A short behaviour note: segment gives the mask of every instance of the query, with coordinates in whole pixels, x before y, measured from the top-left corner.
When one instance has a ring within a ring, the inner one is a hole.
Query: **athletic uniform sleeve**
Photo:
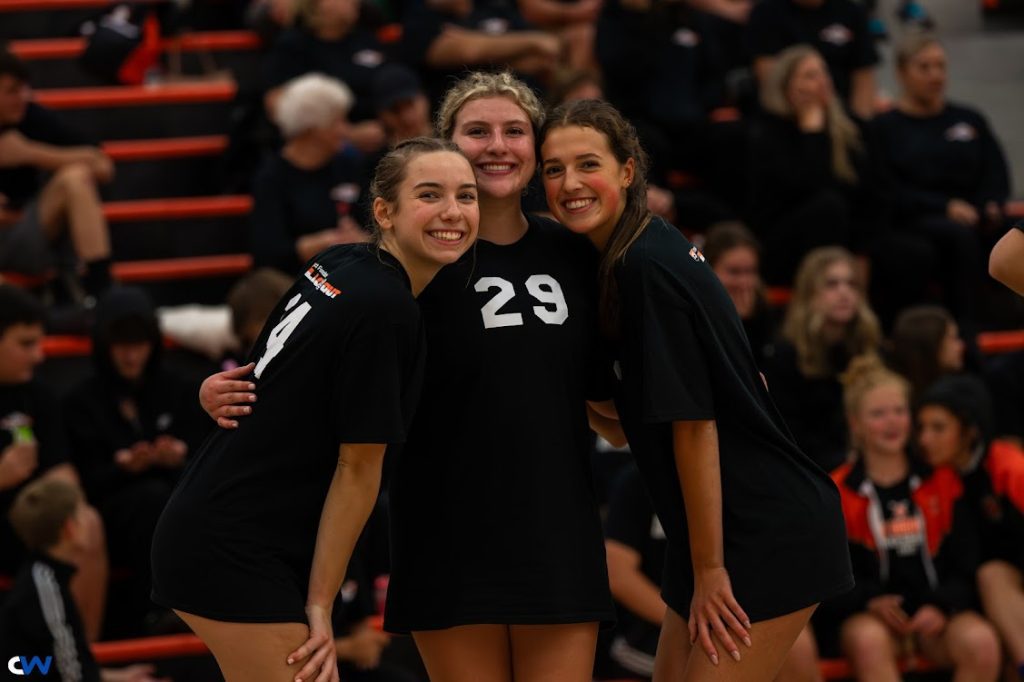
[[[664,264],[654,259],[646,259],[639,274],[643,283],[642,340],[643,420],[648,423],[658,423],[681,420],[706,420],[716,418],[709,372],[697,330],[697,312],[695,304],[687,297],[673,272]]]
[[[337,443],[399,443],[405,440],[405,417],[402,398],[415,341],[409,338],[409,332],[395,322],[383,311],[367,312],[356,324],[340,358],[333,383],[331,414],[335,415],[337,427],[336,437]]]

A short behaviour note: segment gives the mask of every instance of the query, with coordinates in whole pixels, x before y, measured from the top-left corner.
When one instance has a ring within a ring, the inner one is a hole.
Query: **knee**
[[[63,167],[55,173],[51,182],[68,194],[74,194],[85,190],[94,192],[96,184],[95,177],[91,168],[86,163],[73,163]]]
[[[848,619],[843,625],[841,631],[841,642],[843,651],[854,663],[858,667],[875,662],[892,659],[891,638],[886,626],[877,618],[868,614],[859,614]]]
[[[951,654],[957,667],[966,667],[974,672],[977,678],[996,679],[1000,666],[1000,645],[997,633],[991,624],[976,614],[969,613],[957,616],[951,624],[947,635]]]
[[[982,595],[986,597],[997,594],[1013,586],[1016,578],[1019,584],[1019,574],[1016,569],[1005,561],[993,560],[982,565],[977,572],[977,580],[978,588]]]

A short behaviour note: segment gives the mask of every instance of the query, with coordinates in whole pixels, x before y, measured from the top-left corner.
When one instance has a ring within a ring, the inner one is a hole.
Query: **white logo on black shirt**
[[[330,192],[331,199],[336,202],[342,203],[353,204],[358,200],[360,193],[360,188],[358,184],[352,183],[342,183],[332,188]]]
[[[354,54],[352,60],[356,64],[368,68],[375,68],[381,65],[384,61],[384,57],[382,53],[376,50],[368,49],[358,51]]]
[[[673,34],[673,42],[681,47],[693,48],[699,45],[701,41],[700,36],[692,30],[687,28],[680,28]]]
[[[822,41],[828,43],[841,47],[851,42],[853,38],[853,33],[849,28],[841,24],[837,23],[826,27],[820,32],[819,36]]]
[[[947,129],[944,136],[948,141],[959,142],[970,142],[978,137],[977,131],[971,124],[964,122],[960,122]]]
[[[479,26],[479,30],[484,33],[491,35],[501,35],[507,33],[509,29],[509,22],[505,19],[496,17],[486,19],[480,22]]]
[[[706,262],[706,258],[699,249],[694,245],[689,251],[689,256],[694,260],[702,263]]]

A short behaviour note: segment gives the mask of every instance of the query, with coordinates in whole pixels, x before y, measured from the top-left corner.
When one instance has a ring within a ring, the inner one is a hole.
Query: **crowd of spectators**
[[[895,64],[882,67],[868,8],[855,0],[303,0],[221,0],[192,16],[200,24],[257,28],[265,38],[258,107],[275,134],[238,139],[258,161],[241,180],[254,199],[247,245],[260,269],[238,283],[223,308],[204,316],[198,332],[136,288],[110,286],[111,243],[98,188],[113,178],[114,164],[97,146],[98,131],[80,132],[31,99],[30,70],[11,53],[0,52],[0,272],[62,273],[43,304],[11,284],[0,284],[0,573],[12,577],[26,558],[56,570],[84,644],[110,632],[140,635],[173,630],[176,624],[148,602],[149,537],[178,475],[213,424],[198,411],[194,387],[166,367],[165,337],[201,351],[213,369],[241,365],[275,301],[309,258],[330,245],[366,240],[369,181],[377,161],[395,143],[431,131],[431,111],[454,78],[469,69],[512,69],[555,104],[578,98],[608,99],[630,117],[653,160],[647,206],[693,236],[735,303],[771,394],[801,449],[834,478],[841,491],[858,588],[823,608],[797,643],[778,680],[815,680],[818,656],[847,656],[859,680],[898,680],[897,664],[915,652],[956,671],[957,679],[995,680],[1003,667],[1024,677],[1024,352],[985,360],[974,343],[975,332],[992,324],[983,301],[1007,294],[988,277],[986,267],[1021,294],[1024,241],[1005,216],[1011,177],[997,137],[980,110],[947,98],[947,54],[936,35],[907,29],[895,49]],[[665,537],[633,465],[599,442],[595,452],[597,499],[607,501],[607,559],[620,622],[600,639],[597,676],[650,678],[664,605],[658,592]],[[406,639],[392,639],[370,626],[387,576],[387,522],[379,518],[367,530],[335,610],[339,657],[349,679],[405,682],[423,678]],[[35,377],[44,330],[92,334],[91,374],[58,396]],[[63,501],[42,540],[33,518],[46,495]],[[876,86],[879,68],[894,68],[901,92],[887,104]],[[16,586],[6,609],[0,595],[0,634],[23,610]],[[536,181],[523,195],[526,210],[545,212],[543,193]],[[114,579],[127,608],[109,608],[106,588]],[[767,284],[791,288],[785,308],[769,298]],[[137,669],[103,679],[151,680],[152,669]],[[69,323],[52,301],[70,302],[78,313]]]

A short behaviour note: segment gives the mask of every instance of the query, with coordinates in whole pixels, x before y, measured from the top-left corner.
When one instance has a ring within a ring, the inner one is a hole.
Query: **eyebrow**
[[[599,154],[592,152],[588,152],[586,153],[580,154],[575,157],[575,160],[579,160],[589,158],[594,158],[599,159],[601,158]],[[559,160],[556,158],[550,158],[546,159],[542,162],[542,166]]]
[[[433,181],[424,181],[414,185],[413,189],[428,188],[432,188],[443,189],[444,187],[441,183]],[[475,190],[478,186],[474,183],[464,183],[459,186],[459,189],[471,188]]]
[[[513,119],[498,123],[498,125],[504,126],[509,125],[515,125],[526,126],[530,124],[526,119]],[[466,127],[474,125],[486,126],[490,126],[491,122],[480,120],[471,120],[463,123],[460,127]]]

